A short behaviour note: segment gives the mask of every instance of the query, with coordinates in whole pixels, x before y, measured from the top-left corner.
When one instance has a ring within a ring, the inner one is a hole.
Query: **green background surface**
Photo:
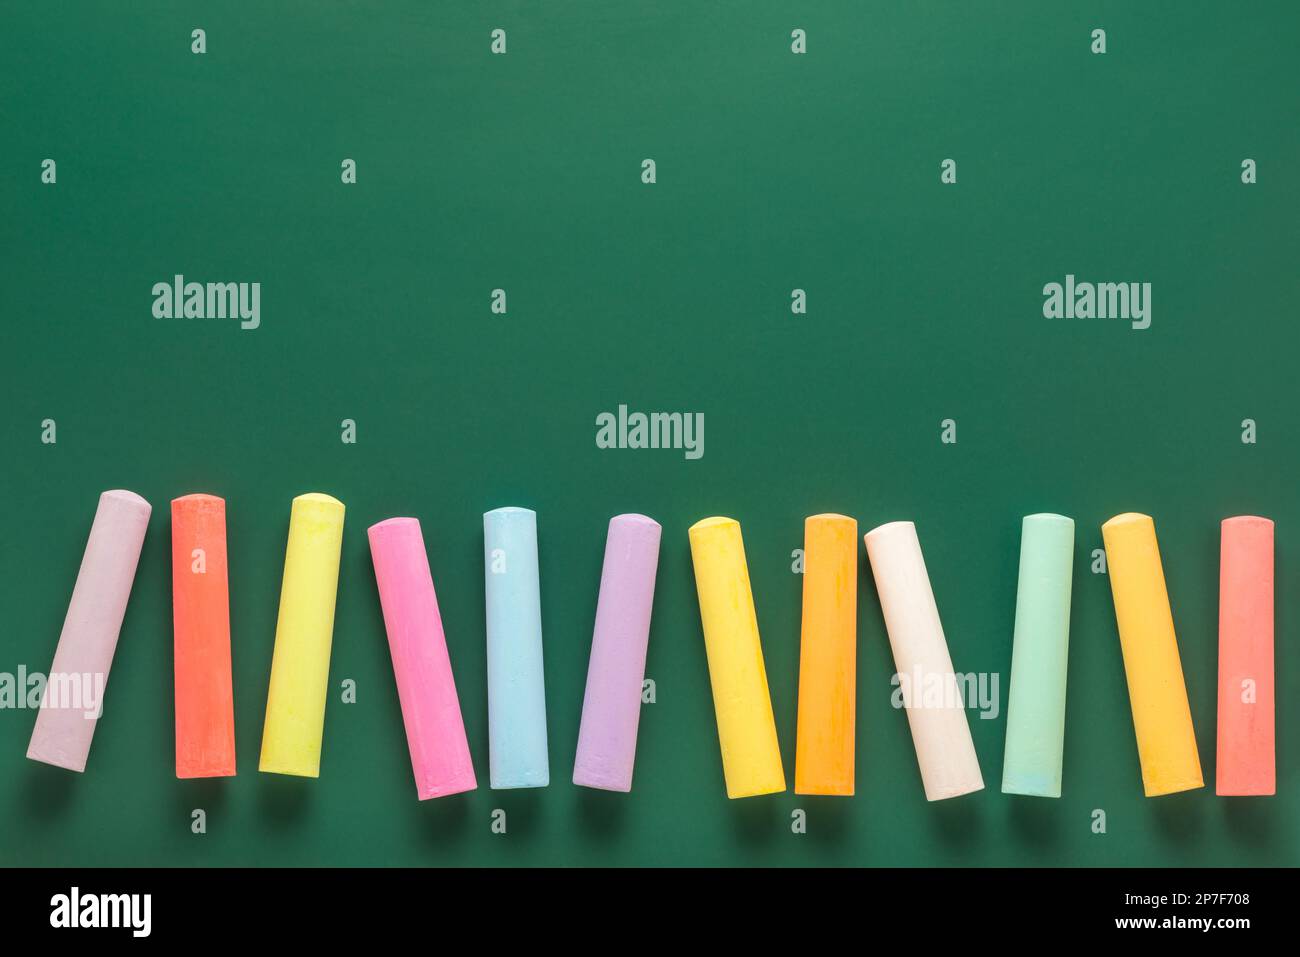
[[[734,2],[150,3],[5,3],[0,18],[0,234],[4,260],[0,670],[48,670],[99,492],[118,486],[142,493],[155,508],[85,776],[25,760],[33,713],[0,711],[0,864],[1293,865],[1300,845],[1299,660],[1291,640],[1300,565],[1300,431],[1296,403],[1300,7],[1292,3],[990,3]],[[1005,720],[970,720],[988,789],[951,802],[925,803],[905,717],[889,705],[892,664],[865,553],[861,556],[857,796],[726,799],[685,529],[699,517],[724,513],[742,522],[787,776],[793,778],[801,579],[789,568],[806,515],[830,509],[856,516],[863,531],[888,520],[915,519],[957,670],[1000,672],[1005,705],[1021,516],[1050,509],[1078,520],[1064,793],[1059,802],[999,794]],[[1204,769],[1213,780],[1219,519],[1256,512],[1277,521],[1278,797],[1143,796],[1107,578],[1088,571],[1104,519],[1129,509],[1156,517]],[[239,776],[215,783],[174,780],[168,499],[195,490],[227,497]],[[467,796],[417,803],[365,534],[367,524],[406,513],[423,522],[480,788]],[[314,489],[340,497],[347,510],[321,779],[301,780],[256,773],[290,500]],[[648,666],[659,700],[644,708],[632,794],[591,793],[570,785],[606,522],[621,511],[647,512],[665,527]],[[539,512],[552,787],[534,792],[488,791],[481,512],[510,503]],[[1083,280],[1152,282],[1153,325],[1043,319],[1041,286],[1070,272]],[[262,326],[152,318],[151,286],[180,272],[197,281],[261,281]],[[705,413],[705,455],[595,448],[595,416],[619,405]],[[508,30],[508,55],[488,53],[492,28]],[[1240,184],[1242,158],[1259,161],[1259,185]],[[939,162],[956,158],[960,182],[940,185]],[[1108,54],[1089,53],[1091,28],[1108,30]],[[508,290],[508,316],[488,312],[495,287]],[[39,183],[43,158],[58,160],[58,185]],[[808,30],[808,54],[790,54],[792,28]],[[808,290],[809,314],[790,314],[794,287]],[[358,184],[340,184],[342,158],[357,159]],[[944,417],[958,421],[957,445],[938,441]],[[658,161],[658,184],[639,182],[644,157]],[[1259,421],[1258,445],[1240,442],[1245,417]],[[357,420],[358,444],[340,442],[341,419]],[[490,833],[492,809],[508,811],[507,835]],[[208,811],[208,834],[190,833],[194,807]],[[208,53],[190,53],[192,28],[207,30]],[[39,442],[45,417],[58,421],[57,445]],[[807,834],[790,832],[793,809],[808,810]],[[356,704],[338,700],[344,678],[358,683]],[[1108,814],[1107,834],[1091,833],[1094,808]]]

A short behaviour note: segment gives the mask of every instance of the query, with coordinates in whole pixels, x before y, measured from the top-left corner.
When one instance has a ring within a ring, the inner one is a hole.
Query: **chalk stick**
[[[1221,525],[1221,546],[1216,794],[1228,796],[1272,795],[1276,792],[1274,726],[1274,522],[1250,515],[1224,519]]]
[[[689,535],[727,793],[733,799],[785,791],[786,787],[740,526],[733,518],[711,517],[698,522],[689,529]]]
[[[420,523],[416,518],[398,517],[379,522],[367,531],[419,801],[474,790],[477,785]]]
[[[171,501],[175,717],[175,766],[178,779],[234,776],[236,769],[227,560],[226,503],[221,497],[195,493]]]
[[[490,786],[494,789],[542,787],[549,785],[549,770],[543,663],[542,633],[535,512],[524,508],[506,507],[484,513],[485,576],[489,729]]]
[[[151,512],[151,505],[133,492],[112,489],[101,494],[37,716],[27,758],[83,773],[102,705],[104,693]]]
[[[643,684],[662,526],[644,515],[625,514],[612,517],[608,528],[573,778],[573,784],[624,793],[631,790]]]
[[[293,499],[291,513],[259,768],[263,772],[318,778],[327,696],[334,616],[345,509],[343,503],[322,493],[308,493]]]
[[[1150,797],[1203,787],[1203,778],[1153,519],[1143,514],[1125,513],[1108,520],[1102,530],[1145,792]]]
[[[857,521],[841,514],[820,514],[805,519],[803,590],[795,781],[795,794],[854,795],[855,771],[855,730],[858,549]]]
[[[1003,793],[1056,798],[1061,795],[1074,537],[1074,520],[1056,514],[1033,514],[1023,518],[1002,784]]]
[[[864,537],[883,613],[926,797],[930,801],[946,799],[981,790],[984,785],[963,703],[914,524],[907,520],[878,526]]]

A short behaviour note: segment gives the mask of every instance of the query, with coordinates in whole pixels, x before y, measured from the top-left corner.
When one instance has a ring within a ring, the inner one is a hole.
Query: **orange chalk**
[[[799,684],[795,787],[796,794],[854,795],[857,559],[857,523],[853,518],[832,514],[810,516],[805,523],[803,600]]]
[[[1274,522],[1250,515],[1225,519],[1221,524],[1221,546],[1216,794],[1223,795],[1275,795],[1274,678]]]
[[[176,772],[177,778],[230,777],[236,773],[224,499],[206,494],[192,494],[171,501],[172,523]]]

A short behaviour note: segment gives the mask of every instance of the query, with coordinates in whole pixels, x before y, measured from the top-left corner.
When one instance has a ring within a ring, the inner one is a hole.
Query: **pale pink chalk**
[[[644,515],[626,514],[613,517],[609,523],[573,780],[576,785],[627,793],[631,789],[646,657],[662,526]]]
[[[101,494],[27,752],[27,758],[83,773],[102,704],[102,700],[151,512],[151,505],[133,492],[112,489]]]
[[[392,518],[369,527],[368,534],[419,801],[469,791],[477,787],[435,591],[419,522],[413,518]]]

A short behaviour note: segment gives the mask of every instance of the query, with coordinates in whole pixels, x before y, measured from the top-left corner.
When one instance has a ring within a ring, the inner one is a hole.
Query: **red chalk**
[[[225,500],[212,495],[192,494],[171,501],[174,636],[175,746],[176,775],[180,779],[233,776],[236,770],[227,566],[226,517]]]
[[[1223,795],[1274,795],[1275,789],[1274,680],[1274,523],[1265,517],[1242,516],[1225,519],[1221,524],[1221,550],[1216,794]]]

